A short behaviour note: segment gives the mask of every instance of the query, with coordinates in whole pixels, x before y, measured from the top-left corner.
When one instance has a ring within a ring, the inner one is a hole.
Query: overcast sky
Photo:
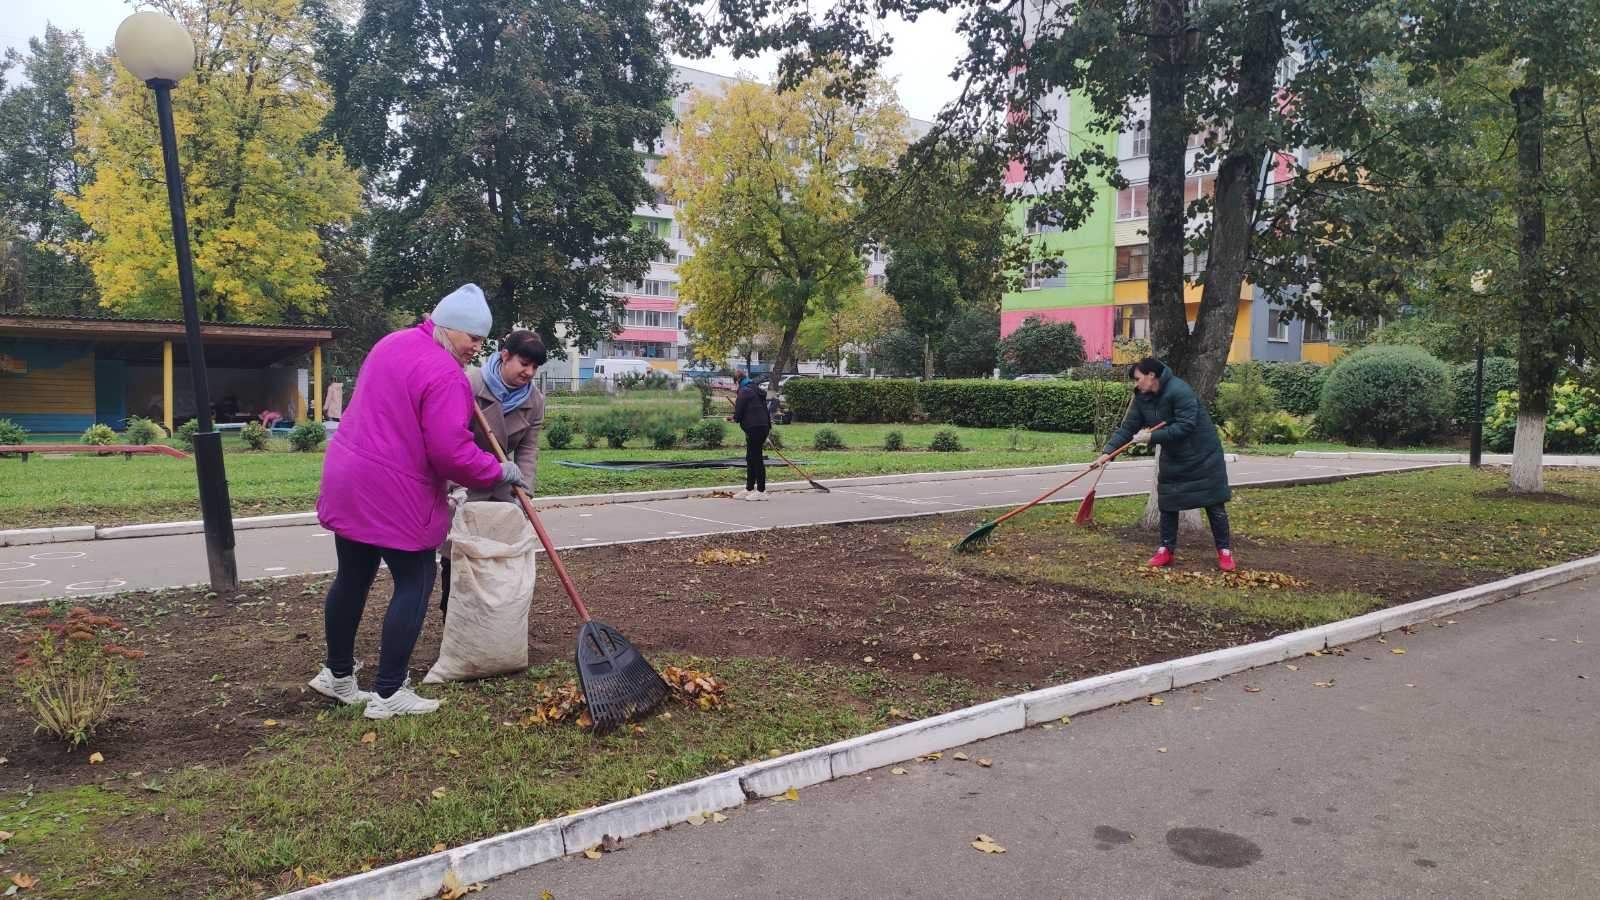
[[[886,66],[888,75],[896,78],[901,101],[911,115],[928,120],[958,94],[958,85],[947,77],[965,48],[954,28],[959,17],[948,14],[929,14],[911,26],[900,21],[886,26],[895,37],[895,53]],[[5,0],[6,13],[0,15],[0,46],[25,49],[28,37],[42,34],[47,21],[65,29],[81,31],[92,49],[110,46],[118,23],[138,5],[127,0]],[[735,62],[725,54],[705,60],[674,59],[681,63],[728,76],[745,70],[764,80],[771,80],[775,69],[775,57]]]

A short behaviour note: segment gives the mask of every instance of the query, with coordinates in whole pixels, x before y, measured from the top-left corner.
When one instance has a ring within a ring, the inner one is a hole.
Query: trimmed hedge
[[[1484,364],[1483,414],[1486,420],[1496,405],[1497,398],[1502,391],[1515,392],[1519,389],[1517,360],[1504,357],[1485,357]],[[1476,361],[1457,364],[1453,370],[1453,386],[1454,396],[1452,416],[1457,427],[1463,430],[1470,430],[1476,378]]]
[[[1281,408],[1290,415],[1301,416],[1315,414],[1320,406],[1323,385],[1327,376],[1327,367],[1315,363],[1298,362],[1294,363],[1263,363],[1261,367],[1264,381],[1273,391]]]
[[[947,380],[924,382],[885,379],[838,381],[808,379],[792,381],[785,390],[786,399],[799,420],[810,422],[861,422],[886,423],[924,420],[967,427],[990,428],[1016,427],[1039,431],[1088,433],[1092,430],[1095,392],[1103,392],[1114,404],[1126,402],[1127,390],[1123,383],[1082,381],[1022,382],[987,380]]]

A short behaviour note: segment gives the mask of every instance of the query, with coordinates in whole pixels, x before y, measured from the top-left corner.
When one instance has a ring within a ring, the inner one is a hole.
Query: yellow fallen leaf
[[[1254,693],[1258,693],[1262,691],[1262,687],[1246,685],[1244,688],[1244,692]]]
[[[360,741],[364,744],[373,744],[377,739],[377,734],[373,731],[368,731],[362,735]]]
[[[459,758],[461,755],[460,751],[454,748],[448,748],[447,752],[451,757],[455,758]]]
[[[912,659],[915,661],[921,661],[923,658],[920,653],[913,653]]]
[[[444,842],[438,842],[430,848],[430,853],[437,853],[445,851],[448,848]]]
[[[874,662],[874,658],[871,656],[864,656],[862,662],[869,664]]]
[[[0,831],[0,842],[6,841],[14,837],[14,833],[7,831]]]
[[[891,769],[891,774],[896,775],[905,775],[909,773],[905,768],[901,767],[895,767]]]
[[[1164,705],[1164,699],[1153,696],[1149,698],[1149,704],[1152,706],[1160,706]]]
[[[1046,730],[1046,731],[1054,729],[1054,725],[1050,723],[1046,723],[1041,726],[1042,730]]]
[[[797,801],[799,798],[797,789],[791,786],[787,791],[780,795],[771,798],[773,802]]]
[[[278,725],[278,720],[272,719],[267,719],[262,723],[266,727],[270,727]]]
[[[693,826],[699,826],[705,824],[706,818],[703,813],[697,813],[686,819],[686,823]]]
[[[959,751],[954,753],[952,758],[959,761],[967,761],[970,757],[963,752]]]
[[[1291,671],[1298,671],[1299,667],[1295,665],[1291,664],[1286,664],[1286,668]]]
[[[1162,753],[1167,753],[1169,749],[1165,747],[1157,748],[1157,752]]]
[[[983,853],[994,854],[1005,853],[1006,849],[1002,846],[996,843],[987,835],[979,834],[976,840],[971,842],[971,846]]]
[[[942,757],[942,752],[934,752],[918,758],[920,761],[939,761]]]
[[[711,821],[715,824],[719,824],[728,820],[727,816],[723,814],[714,812],[711,817]]]
[[[18,889],[25,890],[31,889],[39,884],[39,879],[26,873],[18,872],[12,876],[11,881]]]
[[[1392,648],[1390,652],[1396,655],[1404,655],[1406,652],[1406,650],[1402,648]]]
[[[1059,720],[1060,724],[1065,725],[1071,725],[1071,720],[1069,716],[1062,716]]]
[[[993,764],[991,759],[985,758],[979,758],[977,761],[977,765],[985,768],[992,767]]]
[[[1323,682],[1321,681],[1312,683],[1317,687],[1328,688],[1334,687],[1335,682],[1333,680]]]
[[[431,793],[432,797],[436,799],[441,799],[445,797],[447,792],[445,787],[436,787]]]
[[[597,845],[595,846],[584,850],[583,854],[587,859],[596,860],[601,858],[602,854]]]
[[[90,765],[100,764],[104,762],[103,754],[99,752],[94,752],[87,758]]]

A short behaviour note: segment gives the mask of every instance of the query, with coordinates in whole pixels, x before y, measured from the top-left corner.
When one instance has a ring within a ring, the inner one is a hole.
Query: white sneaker
[[[749,495],[753,492],[743,490],[736,492],[732,495],[732,499],[739,500],[745,500],[750,499]]]
[[[770,499],[765,491],[757,491],[752,493],[750,499],[760,502],[764,502]]]
[[[440,701],[420,697],[408,687],[403,687],[387,698],[373,695],[362,713],[367,719],[385,719],[398,715],[419,715],[434,712],[440,707]]]
[[[376,695],[359,689],[355,673],[361,667],[358,662],[351,675],[340,678],[334,676],[328,667],[324,666],[314,678],[308,682],[308,686],[322,695],[348,705],[362,704],[376,699]]]

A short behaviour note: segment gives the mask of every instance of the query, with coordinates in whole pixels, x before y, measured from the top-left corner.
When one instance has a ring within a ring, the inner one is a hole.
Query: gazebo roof
[[[163,342],[173,341],[175,360],[187,360],[184,323],[180,320],[14,314],[0,314],[0,336],[45,341],[93,343],[100,358],[144,362],[160,362]],[[264,366],[308,353],[316,346],[335,340],[338,331],[331,325],[246,324],[205,322],[200,325],[210,365]]]

